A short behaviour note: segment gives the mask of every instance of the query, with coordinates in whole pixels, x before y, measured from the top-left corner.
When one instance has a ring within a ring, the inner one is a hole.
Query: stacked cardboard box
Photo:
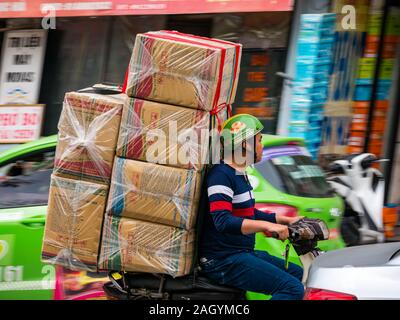
[[[91,88],[81,92],[70,92],[65,95],[63,108],[58,126],[59,130],[55,164],[51,181],[49,196],[48,212],[42,250],[42,257],[43,261],[70,267],[95,271],[97,266],[102,226],[118,135],[122,109],[126,96],[122,94],[105,95],[96,93]]]
[[[289,136],[293,137],[304,138],[308,149],[313,157],[316,158],[318,153],[321,142],[322,123],[324,114],[323,108],[328,97],[329,75],[331,64],[333,57],[333,49],[336,15],[334,14],[304,14],[301,16],[300,31],[298,42],[298,56],[296,60],[296,75],[293,87],[293,93],[291,107],[291,115],[289,125]]]
[[[386,126],[390,92],[392,85],[392,80],[394,68],[395,48],[395,44],[400,34],[400,16],[398,10],[390,11],[383,27],[383,10],[384,3],[380,1],[372,1],[370,7],[366,42],[362,58],[360,58],[358,78],[356,80],[356,89],[354,97],[353,112],[353,119],[349,139],[348,153],[360,153],[366,150],[380,157],[383,151],[383,140]],[[377,84],[374,106],[371,119],[369,119],[371,105],[370,101],[373,96],[373,90],[374,80]],[[378,61],[378,47],[382,41],[382,61]],[[377,67],[381,68],[377,79],[374,79]],[[385,28],[385,33],[383,38],[380,37],[382,27]],[[368,146],[365,145],[368,135],[369,135],[369,141]],[[367,128],[370,121],[371,127]]]
[[[396,43],[399,43],[400,35],[400,10],[390,10],[388,14],[387,21],[385,27],[385,34],[383,40],[382,38],[383,44],[382,60],[380,66],[380,70],[376,95],[375,109],[373,109],[371,130],[369,138],[368,151],[379,157],[383,155],[383,149],[386,124],[388,123],[389,103],[390,91],[391,93],[393,82],[393,76],[395,68]]]
[[[123,104],[125,103],[126,96],[122,94],[106,95],[98,94],[85,90],[81,92],[72,92],[66,93],[64,100],[62,113],[58,125],[58,143],[56,152],[54,173],[59,176],[92,182],[96,182],[104,184],[109,184],[111,176],[112,166],[117,142]]]
[[[63,265],[72,268],[81,268],[96,271],[102,224],[106,203],[108,187],[100,184],[63,178],[53,175],[51,179],[51,183],[48,207],[48,213],[42,251],[42,257],[44,261]]]
[[[137,35],[130,64],[127,91],[128,96],[157,101],[170,104],[209,111],[218,105],[234,102],[235,93],[236,89],[241,55],[241,45],[224,41],[202,38],[171,31],[160,31]]]
[[[189,230],[194,227],[200,194],[201,183],[202,177],[200,172],[164,166],[143,162],[119,158],[116,158],[114,166],[113,179],[111,185],[107,213],[117,216],[120,216],[159,223]]]
[[[193,254],[194,234],[193,230],[187,231],[183,229],[132,219],[123,218],[107,215],[105,220],[100,262],[99,266],[101,269],[135,271],[157,273],[165,273],[175,276],[179,276],[187,274],[191,271]]]
[[[210,127],[210,114],[204,111],[179,107],[171,105],[142,100],[135,98],[129,98],[123,112],[117,148],[117,156],[125,158],[163,164],[188,169],[202,170],[208,154],[208,135]]]
[[[366,41],[362,56],[359,60],[358,67],[358,74],[355,82],[356,84],[353,100],[356,101],[369,101],[372,97],[373,83],[377,64],[378,50],[379,46],[381,29],[383,21],[383,7],[384,3],[381,1],[371,1],[369,9],[366,37]],[[384,83],[377,85],[382,89],[387,86]]]
[[[334,11],[337,16],[334,49],[334,54],[331,66],[328,100],[323,108],[324,112],[324,118],[322,128],[322,140],[319,152],[319,159],[322,164],[328,161],[332,161],[347,153],[348,137],[352,115],[352,100],[355,89],[355,81],[358,71],[358,62],[362,52],[362,48],[365,42],[365,33],[367,29],[369,0],[355,0],[351,2],[355,9],[355,18],[357,22],[357,28],[351,28],[347,23],[343,23],[347,17],[345,12],[342,13],[342,8],[349,3],[347,0],[333,0]]]
[[[165,273],[175,276],[185,275],[191,271],[193,260],[195,226],[203,174],[209,151],[209,130],[215,127],[227,117],[227,105],[234,101],[242,46],[228,42],[192,36],[170,31],[160,31],[137,35],[128,73],[127,92],[129,97],[124,106],[105,219],[99,262],[99,269]]]
[[[129,97],[124,94],[99,94],[91,89],[66,94],[62,113],[59,123],[59,137],[49,199],[49,210],[42,253],[43,261],[74,268],[166,273],[177,277],[191,272],[194,246],[195,225],[205,164],[209,155],[209,131],[227,118],[227,106],[234,101],[241,54],[241,45],[168,31],[161,31],[138,35],[130,64],[127,91]]]

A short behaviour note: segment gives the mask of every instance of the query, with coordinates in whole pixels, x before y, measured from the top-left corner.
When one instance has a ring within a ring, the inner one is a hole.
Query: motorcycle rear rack
[[[124,287],[121,287],[117,280],[114,279],[113,274],[114,272],[109,273],[109,278],[112,283],[117,290],[123,294],[126,295],[128,300],[133,300],[143,298],[169,300],[169,293],[163,292],[165,280],[165,277],[162,275],[157,275],[160,279],[160,285],[157,292],[155,290],[151,290],[144,288],[133,288],[129,287],[129,286],[125,280],[125,274],[118,273],[122,278],[122,280]]]

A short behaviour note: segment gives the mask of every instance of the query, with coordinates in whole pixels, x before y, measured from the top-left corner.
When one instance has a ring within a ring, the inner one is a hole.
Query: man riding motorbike
[[[250,115],[240,114],[232,117],[223,124],[221,138],[221,145],[223,154],[221,162],[213,166],[207,176],[207,188],[209,208],[204,217],[199,246],[200,267],[203,275],[220,284],[235,287],[244,290],[272,295],[272,300],[295,300],[303,298],[304,288],[301,282],[304,269],[290,262],[286,270],[284,260],[271,255],[263,251],[254,250],[255,240],[255,233],[260,232],[267,234],[277,234],[280,240],[285,240],[289,237],[288,226],[303,217],[286,217],[273,214],[267,214],[256,209],[251,185],[245,172],[247,166],[261,160],[263,148],[261,142],[263,126],[258,119]]]

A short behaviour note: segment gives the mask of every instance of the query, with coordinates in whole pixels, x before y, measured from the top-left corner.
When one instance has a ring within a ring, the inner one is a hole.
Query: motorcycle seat
[[[145,288],[149,290],[159,290],[160,286],[162,285],[162,290],[166,292],[181,292],[195,290],[202,290],[227,293],[238,293],[243,292],[243,290],[228,286],[218,284],[203,276],[197,275],[193,273],[189,275],[175,278],[167,275],[152,274],[146,273],[130,273],[124,275],[126,285],[131,289],[138,289]],[[165,282],[162,284],[162,280]]]

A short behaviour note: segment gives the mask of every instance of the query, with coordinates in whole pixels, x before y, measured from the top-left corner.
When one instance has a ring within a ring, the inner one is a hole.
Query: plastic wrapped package
[[[137,35],[134,48],[129,66],[127,88],[126,92],[130,97],[134,97],[209,111],[216,110],[219,106],[233,102],[235,98],[241,53],[241,45],[217,40],[187,35],[172,31],[147,32]]]
[[[114,164],[113,173],[107,207],[107,214],[116,216],[120,216],[168,225],[186,229],[190,229],[195,225],[199,201],[202,179],[202,173],[191,170],[180,169],[161,165],[126,159],[116,158]]]
[[[185,230],[168,226],[151,223],[133,219],[129,219],[106,215],[103,229],[103,233],[99,263],[99,270],[105,270],[138,272],[159,273],[168,274],[175,277],[185,275],[190,273],[192,268],[195,234],[193,230]]]
[[[232,65],[232,70],[224,66],[223,75],[223,79],[229,77],[229,73],[233,79],[233,83],[229,85],[230,91],[228,92],[229,100],[228,104],[233,104],[235,100],[239,78],[241,60],[242,56],[242,44],[214,38],[209,38],[188,34],[186,34],[176,31],[163,30],[158,32],[163,34],[172,35],[180,39],[192,41],[193,39],[205,45],[217,46],[223,48],[221,49],[225,52],[224,63],[228,65],[228,66]],[[233,61],[231,60],[231,56],[233,52],[232,46],[236,47],[234,50]],[[223,85],[228,85],[227,83],[223,83]]]
[[[58,125],[58,142],[55,160],[54,173],[59,176],[92,182],[96,182],[105,184],[109,184],[118,136],[123,104],[127,96],[123,94],[104,95],[93,93],[89,89],[88,92],[72,92],[66,93],[64,101],[63,108]]]
[[[52,174],[49,196],[48,211],[42,250],[42,260],[47,263],[62,265],[72,269],[83,269],[93,271],[97,271],[97,266],[102,224],[106,205],[108,187],[101,184],[90,183],[85,181],[80,181],[58,177]]]
[[[142,160],[147,162],[165,164],[169,166],[179,167],[189,169],[202,170],[204,165],[207,161],[209,142],[210,116],[208,112],[148,101],[132,98],[128,98],[124,107],[119,134],[117,149],[117,156],[130,159]]]

